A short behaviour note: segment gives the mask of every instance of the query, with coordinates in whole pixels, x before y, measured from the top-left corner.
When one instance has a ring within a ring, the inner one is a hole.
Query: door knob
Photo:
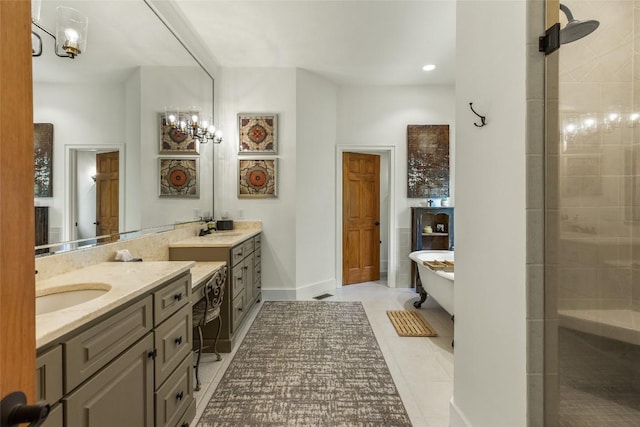
[[[94,225],[98,226],[101,224],[99,223],[101,222],[97,221],[93,223]]]
[[[379,220],[378,222],[377,220],[374,224],[375,226],[379,226],[380,224]]]
[[[41,425],[46,419],[50,410],[50,405],[41,403],[27,406],[24,392],[18,391],[5,396],[0,402],[0,425],[4,427],[18,427],[19,424],[30,423],[28,427],[36,427]]]

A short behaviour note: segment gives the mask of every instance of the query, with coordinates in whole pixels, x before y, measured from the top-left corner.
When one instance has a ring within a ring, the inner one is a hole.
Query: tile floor
[[[363,305],[397,387],[414,427],[445,427],[449,425],[449,403],[453,390],[453,351],[451,344],[453,337],[453,324],[448,314],[436,304],[428,300],[419,310],[440,335],[434,338],[416,337],[399,337],[386,315],[386,310],[414,309],[413,302],[417,300],[418,296],[413,289],[389,289],[383,281],[346,286],[328,293],[335,295],[322,301],[361,301]],[[240,340],[231,353],[223,355],[222,361],[215,361],[215,355],[204,353],[201,361],[200,372],[203,390],[196,392],[197,406],[195,425],[233,356]],[[241,339],[259,311],[258,304],[251,312],[240,333]]]

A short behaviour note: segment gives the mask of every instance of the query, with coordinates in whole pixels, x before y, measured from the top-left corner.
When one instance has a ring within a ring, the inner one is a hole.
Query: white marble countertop
[[[196,289],[203,282],[213,273],[224,266],[227,262],[213,261],[211,262],[196,262],[194,266],[191,268],[192,282],[192,289]]]
[[[172,279],[188,271],[196,264],[192,261],[151,261],[149,262],[105,262],[79,269],[43,280],[36,280],[36,296],[41,296],[65,290],[72,290],[76,288],[85,288],[88,283],[94,288],[110,288],[105,294],[89,301],[66,308],[36,316],[36,348],[39,348],[117,307],[153,289],[164,282]]]
[[[261,233],[262,229],[234,229],[236,230],[224,231],[215,231],[210,234],[203,236],[197,236],[169,244],[169,248],[202,247],[232,247],[244,241]]]

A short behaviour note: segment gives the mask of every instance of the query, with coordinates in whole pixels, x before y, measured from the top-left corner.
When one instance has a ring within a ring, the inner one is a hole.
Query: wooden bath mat
[[[437,336],[437,332],[435,330],[419,312],[412,310],[388,310],[387,314],[399,336],[416,337],[433,337]]]

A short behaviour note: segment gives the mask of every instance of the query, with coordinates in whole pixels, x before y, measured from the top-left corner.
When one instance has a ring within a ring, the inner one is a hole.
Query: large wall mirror
[[[211,143],[199,145],[199,152],[160,154],[160,132],[159,115],[166,107],[197,108],[204,115],[213,115],[213,80],[144,0],[88,1],[42,0],[39,25],[55,33],[56,7],[67,6],[78,10],[88,17],[88,32],[86,49],[73,59],[58,57],[54,51],[54,40],[36,27],[31,28],[42,37],[43,55],[33,58],[34,123],[53,124],[53,142],[51,170],[52,194],[47,197],[34,197],[35,210],[46,211],[48,222],[46,232],[48,244],[80,240],[93,245],[96,237],[106,232],[99,229],[102,206],[110,202],[118,233],[162,227],[181,222],[192,221],[213,212],[213,148]],[[160,163],[173,158],[190,160],[197,159],[198,197],[160,197]],[[112,180],[110,198],[97,197],[97,187],[105,172],[100,167],[106,157],[110,158]]]

